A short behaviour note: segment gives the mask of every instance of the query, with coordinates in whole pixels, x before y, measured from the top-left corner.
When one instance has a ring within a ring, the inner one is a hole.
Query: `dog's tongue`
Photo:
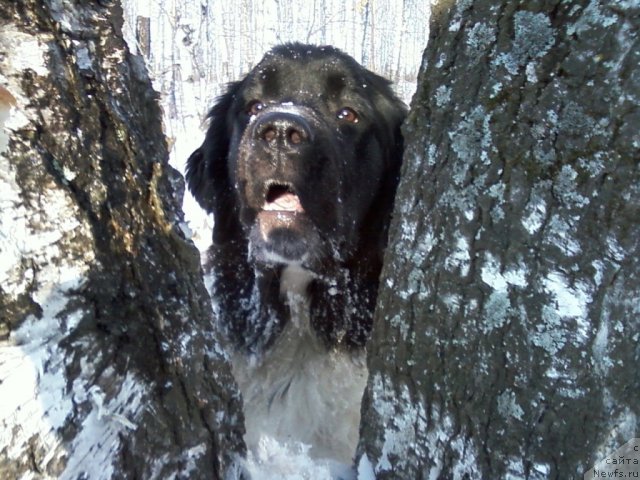
[[[278,211],[301,212],[303,211],[303,209],[298,196],[293,193],[283,193],[276,198],[269,202],[266,202],[263,209],[269,211]]]

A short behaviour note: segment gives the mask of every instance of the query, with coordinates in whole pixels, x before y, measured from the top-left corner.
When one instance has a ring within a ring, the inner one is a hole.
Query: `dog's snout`
[[[272,146],[282,146],[297,147],[303,144],[310,142],[312,138],[311,129],[308,123],[302,116],[296,115],[286,112],[270,112],[264,114],[255,125],[254,130],[256,138],[265,142]]]

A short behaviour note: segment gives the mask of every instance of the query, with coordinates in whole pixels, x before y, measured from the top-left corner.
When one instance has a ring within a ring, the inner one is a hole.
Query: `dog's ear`
[[[227,158],[229,154],[229,144],[233,127],[230,112],[235,96],[242,82],[235,82],[228,85],[226,92],[217,99],[215,104],[209,113],[209,127],[204,141],[200,147],[193,152],[187,161],[186,176],[189,189],[202,208],[210,213],[229,212],[229,203],[232,199],[232,188],[227,163]]]
[[[206,162],[204,158],[202,145],[194,151],[187,160],[186,175],[187,184],[189,189],[200,205],[204,209],[208,212],[211,212],[212,206],[208,200],[212,198],[212,193],[210,190],[210,184],[206,183],[207,175]]]
[[[394,93],[388,80],[366,69],[365,74],[365,80],[368,86],[369,100],[374,104],[376,134],[379,138],[383,153],[385,168],[377,194],[367,215],[360,237],[371,252],[377,252],[380,256],[371,262],[377,261],[382,262],[382,253],[386,245],[389,223],[388,219],[392,213],[396,191],[399,181],[404,145],[401,127],[407,114],[407,108],[404,104]]]
[[[407,114],[407,107],[393,92],[390,81],[372,72],[367,71],[368,77],[368,82],[373,88],[374,95],[372,99],[375,105],[375,110],[379,113],[380,117],[378,125],[383,127],[381,132],[385,138],[383,144],[389,146],[384,156],[393,164],[401,164],[403,148],[403,139],[401,129],[402,124]],[[388,163],[388,167],[392,166]]]

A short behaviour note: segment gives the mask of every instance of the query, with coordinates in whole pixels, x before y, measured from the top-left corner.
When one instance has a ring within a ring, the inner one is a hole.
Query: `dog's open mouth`
[[[265,197],[265,201],[262,208],[265,211],[294,212],[302,213],[304,210],[298,196],[295,192],[292,185],[286,183],[270,182],[267,186]]]
[[[280,263],[301,262],[313,247],[316,241],[315,230],[301,203],[300,199],[293,185],[287,182],[279,181],[269,181],[265,185],[262,209],[258,212],[253,233],[254,255],[258,260],[268,263]]]

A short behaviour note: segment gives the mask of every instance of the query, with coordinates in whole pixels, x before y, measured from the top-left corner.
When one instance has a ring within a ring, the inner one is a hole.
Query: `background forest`
[[[242,78],[274,44],[296,41],[317,44],[330,44],[343,50],[371,70],[391,80],[399,97],[408,105],[414,92],[422,55],[428,40],[430,3],[415,0],[391,1],[362,0],[347,2],[335,0],[316,0],[304,3],[291,0],[245,0],[234,2],[219,0],[123,0],[125,18],[124,35],[132,50],[144,56],[155,90],[160,93],[164,114],[164,127],[170,143],[172,165],[182,172],[188,155],[203,141],[206,114],[227,83]],[[201,250],[208,247],[210,239],[209,221],[187,191],[184,202],[186,216],[194,230],[194,240]]]
[[[130,45],[138,44],[138,51],[145,53],[155,88],[164,96],[168,119],[202,118],[213,101],[227,82],[237,80],[253,66],[272,45],[294,41],[318,44],[330,44],[342,49],[368,68],[390,79],[396,86],[398,94],[408,102],[413,94],[421,57],[428,39],[429,3],[412,0],[395,2],[366,0],[346,2],[334,0],[317,0],[303,3],[292,0],[243,1],[233,2],[218,0],[125,0],[123,4],[126,22],[124,33]],[[150,19],[149,43],[142,46],[136,37],[140,17]]]

